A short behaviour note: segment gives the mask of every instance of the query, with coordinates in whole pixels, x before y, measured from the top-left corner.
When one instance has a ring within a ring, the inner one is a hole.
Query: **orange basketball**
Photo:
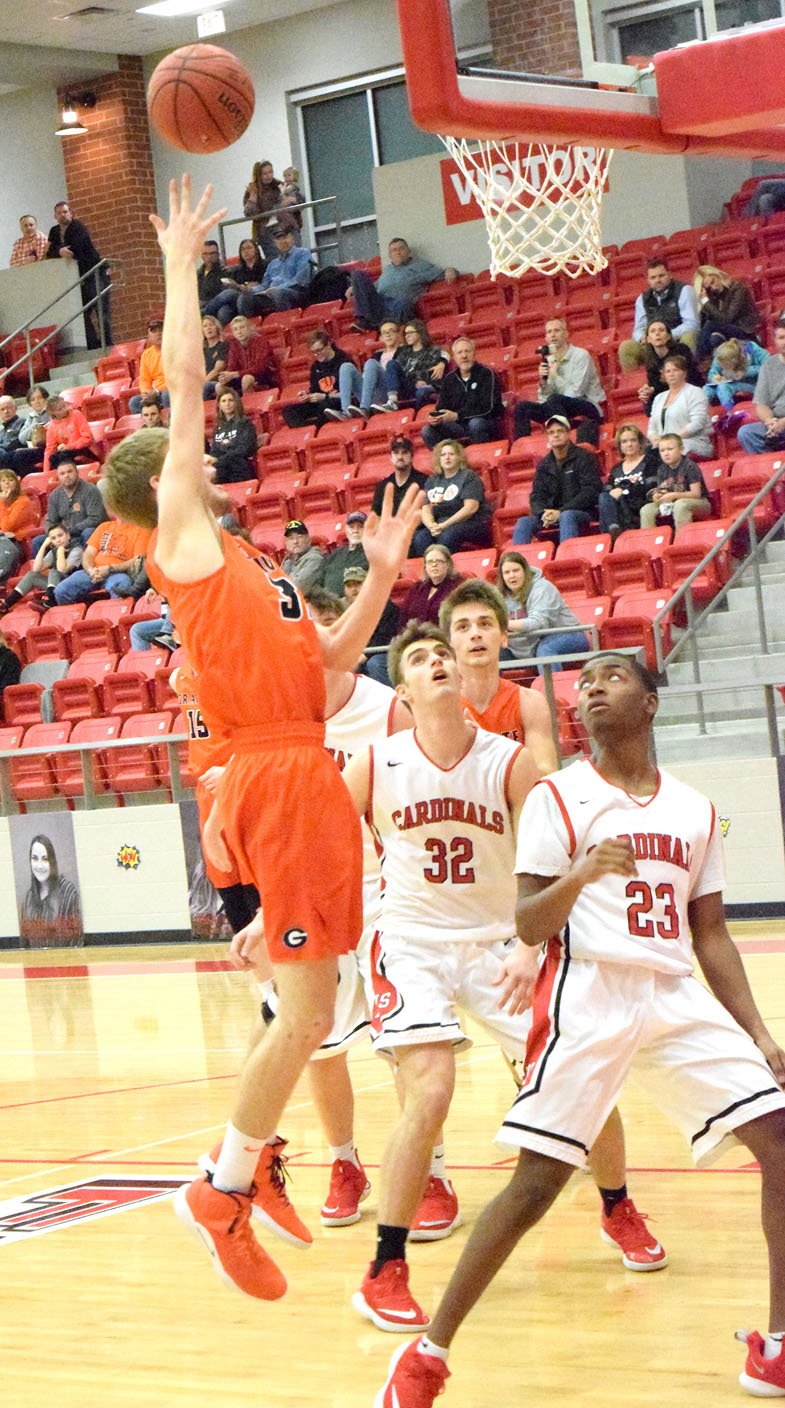
[[[254,112],[255,98],[251,77],[235,56],[222,48],[204,43],[196,43],[179,48],[168,55],[156,66],[148,85],[147,96],[150,119],[157,132],[170,145],[192,153],[212,153],[228,147],[244,133]]]

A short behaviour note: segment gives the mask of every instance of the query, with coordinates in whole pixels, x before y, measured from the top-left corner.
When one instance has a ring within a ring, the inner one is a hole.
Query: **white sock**
[[[254,1176],[260,1153],[265,1144],[266,1140],[244,1134],[230,1122],[227,1127],[213,1178],[213,1185],[222,1192],[238,1191],[244,1193],[249,1192],[254,1180]]]
[[[783,1351],[783,1332],[771,1332],[766,1335],[763,1355],[764,1359],[773,1359],[778,1357]]]
[[[360,1168],[359,1160],[353,1139],[340,1146],[330,1146],[332,1156],[334,1161],[338,1161],[351,1162],[355,1167]]]
[[[445,1149],[443,1144],[433,1148],[429,1172],[429,1176],[443,1180],[446,1178]]]
[[[436,1345],[426,1337],[424,1334],[417,1343],[418,1352],[430,1355],[439,1359],[443,1362],[447,1364],[449,1350]]]
[[[269,1000],[270,996],[275,994],[274,980],[270,979],[257,982],[257,988],[263,1000]]]

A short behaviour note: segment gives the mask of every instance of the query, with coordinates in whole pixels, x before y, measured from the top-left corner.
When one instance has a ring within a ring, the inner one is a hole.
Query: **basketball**
[[[216,46],[196,42],[173,51],[158,64],[151,77],[147,92],[150,119],[158,134],[170,145],[192,153],[212,153],[226,148],[243,135],[254,112],[255,98],[252,81],[247,71],[233,54]]]

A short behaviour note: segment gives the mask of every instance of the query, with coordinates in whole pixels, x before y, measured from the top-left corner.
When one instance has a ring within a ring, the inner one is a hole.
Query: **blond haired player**
[[[633,659],[610,654],[593,657],[581,670],[579,713],[594,743],[595,756],[541,782],[530,794],[520,818],[516,864],[518,875],[517,932],[527,946],[548,945],[535,990],[526,1079],[500,1131],[500,1140],[520,1148],[518,1163],[508,1186],[488,1205],[475,1226],[426,1337],[407,1345],[393,1357],[387,1382],[376,1397],[375,1408],[429,1408],[446,1385],[448,1349],[458,1329],[526,1232],[542,1218],[587,1154],[631,1070],[688,1138],[696,1164],[707,1165],[729,1144],[744,1143],[761,1166],[762,1222],[768,1246],[771,1290],[768,1335],[750,1332],[742,1385],[757,1396],[785,1396],[785,1094],[785,1055],[766,1028],[753,999],[741,960],[726,928],[722,901],[723,861],[715,810],[701,794],[657,769],[652,760],[652,724],[658,706],[654,677]],[[697,957],[711,992],[693,977]],[[700,1309],[692,1298],[690,1315],[700,1324]]]

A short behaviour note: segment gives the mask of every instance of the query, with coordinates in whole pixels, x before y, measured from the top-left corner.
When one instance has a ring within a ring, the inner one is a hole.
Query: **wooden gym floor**
[[[315,1233],[314,1247],[302,1252],[270,1237],[266,1243],[289,1277],[289,1294],[275,1305],[256,1304],[222,1286],[202,1249],[173,1215],[168,1197],[83,1220],[83,1204],[139,1195],[138,1180],[184,1179],[222,1130],[256,1003],[245,977],[222,968],[223,949],[205,947],[0,953],[0,1127],[1,1403],[14,1408],[370,1408],[399,1337],[381,1333],[355,1315],[350,1302],[374,1247],[375,1192],[355,1227],[325,1232],[317,1217],[327,1186],[329,1156],[303,1081],[284,1120],[296,1205]],[[577,1174],[551,1213],[521,1246],[467,1324],[453,1351],[445,1408],[480,1408],[505,1402],[559,1408],[566,1402],[592,1408],[741,1404],[747,1397],[736,1383],[744,1352],[732,1339],[736,1327],[765,1329],[767,1281],[763,1239],[758,1225],[759,1179],[742,1151],[727,1156],[719,1170],[695,1172],[679,1136],[631,1085],[621,1102],[627,1130],[630,1191],[670,1254],[670,1267],[653,1275],[629,1274],[598,1236],[599,1200],[590,1179]],[[494,1046],[482,1035],[462,1056],[447,1140],[448,1160],[467,1226],[502,1183],[510,1162],[492,1140],[512,1096],[511,1080]],[[358,1146],[372,1182],[395,1109],[387,1068],[363,1043],[352,1055]],[[785,1045],[785,927],[774,924],[734,928],[762,1011],[777,1038]],[[412,1285],[421,1303],[433,1310],[466,1236],[466,1226],[444,1242],[411,1248]],[[55,1201],[42,1196],[84,1180],[93,1188]]]

